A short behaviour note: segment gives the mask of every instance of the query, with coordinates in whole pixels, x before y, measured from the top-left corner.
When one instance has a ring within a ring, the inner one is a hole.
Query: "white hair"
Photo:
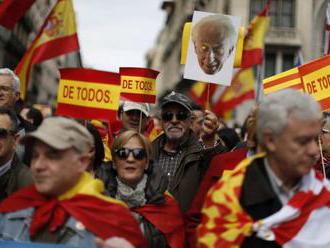
[[[194,44],[197,40],[198,35],[200,27],[203,25],[212,25],[216,24],[218,28],[222,30],[224,35],[224,39],[227,40],[228,44],[228,49],[235,45],[237,40],[236,39],[236,33],[235,28],[231,20],[228,16],[222,15],[210,15],[203,18],[197,23],[193,26],[191,32],[191,37]]]
[[[270,129],[276,135],[280,135],[286,127],[289,121],[289,117],[293,115],[300,120],[307,121],[321,120],[322,114],[319,103],[314,100],[312,96],[300,92],[296,90],[290,89],[286,89],[271,94],[266,96],[264,100],[260,105],[258,109],[257,116],[257,135],[258,143],[262,145],[264,144],[264,139],[263,134],[266,129]]]
[[[14,72],[8,68],[0,68],[0,75],[4,75],[9,76],[12,78],[13,86],[15,93],[19,93],[20,91],[20,80]]]

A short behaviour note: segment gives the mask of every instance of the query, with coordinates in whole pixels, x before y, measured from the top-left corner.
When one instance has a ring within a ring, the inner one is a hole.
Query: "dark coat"
[[[152,164],[149,164],[148,172],[148,177],[145,191],[146,197],[146,204],[152,204],[157,205],[164,204],[165,202],[164,194],[166,190],[168,185],[168,181],[166,176],[161,171],[152,169],[154,168]],[[164,235],[152,224],[144,218],[142,217],[140,224],[142,223],[144,231],[144,235],[148,241],[150,248],[165,248],[169,247],[166,239]],[[116,197],[117,189],[116,171],[112,169],[110,164],[107,171],[107,178],[104,182],[106,187],[107,194],[114,198]]]
[[[203,149],[203,148],[195,135],[191,132],[187,140],[181,146],[183,154],[176,171],[174,177],[169,186],[169,192],[172,194],[179,204],[180,208],[183,213],[187,211],[190,207],[193,199],[198,190],[200,183],[205,172],[208,168],[210,162],[213,156],[213,155],[226,151],[225,147],[220,144],[214,147],[215,148]],[[160,151],[162,149],[166,138],[164,133],[152,142],[154,151],[155,158],[159,157]]]
[[[273,190],[270,181],[266,172],[265,166],[263,162],[263,158],[260,158],[253,161],[252,164],[248,166],[243,183],[240,198],[240,203],[244,210],[251,216],[254,221],[262,219],[267,217],[273,214],[281,209],[282,204],[276,194]],[[280,247],[277,243],[263,240],[254,235],[245,239],[241,247],[244,248],[251,248],[249,247],[258,248],[276,248]]]
[[[13,193],[22,188],[30,185],[34,183],[33,182],[29,168],[21,162],[18,158],[16,154],[15,154],[12,161],[11,167],[4,175],[0,177],[0,186],[1,190],[0,195],[0,202],[6,198]]]

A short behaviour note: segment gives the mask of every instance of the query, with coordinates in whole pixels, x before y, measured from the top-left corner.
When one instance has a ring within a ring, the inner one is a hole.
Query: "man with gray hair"
[[[16,109],[16,104],[20,98],[20,81],[16,74],[11,70],[7,68],[0,68],[0,107],[3,107],[11,109],[16,112],[16,115],[18,119],[18,133],[21,138],[28,132],[32,131],[36,129],[33,125],[21,117],[19,113],[20,109]],[[17,154],[19,159],[24,161],[28,165],[30,155],[28,152],[23,160],[24,148],[21,144],[16,147]]]
[[[268,95],[260,105],[257,114],[257,135],[258,143],[265,153],[243,160],[232,173],[226,178],[217,182],[212,188],[213,192],[206,197],[207,206],[202,210],[204,219],[198,230],[204,233],[198,237],[199,244],[205,243],[206,237],[215,234],[209,227],[208,223],[221,223],[220,218],[226,219],[227,213],[222,212],[225,208],[226,202],[215,200],[214,195],[219,199],[226,198],[233,186],[238,187],[231,196],[237,203],[237,207],[242,210],[241,214],[245,215],[255,223],[268,217],[279,211],[297,192],[302,190],[306,181],[304,178],[314,175],[313,166],[319,157],[318,138],[321,128],[321,113],[319,104],[310,96],[294,90],[290,89],[281,91]],[[274,241],[269,241],[256,237],[251,224],[251,231],[244,233],[240,247],[281,247]],[[226,223],[219,226],[219,230],[228,231],[230,224]],[[209,208],[217,209],[217,213],[210,219]],[[237,186],[237,175],[242,175],[242,182]],[[242,224],[239,219],[231,218],[235,224]]]
[[[222,15],[211,15],[201,19],[199,22],[192,27],[192,39],[200,68],[207,74],[212,75],[220,71],[222,68],[227,58],[230,56],[234,49],[236,41],[236,32],[231,20],[229,17]]]
[[[15,104],[18,100],[20,95],[20,83],[19,79],[12,70],[11,70],[7,68],[1,68],[0,71],[0,107],[13,108],[14,108]]]

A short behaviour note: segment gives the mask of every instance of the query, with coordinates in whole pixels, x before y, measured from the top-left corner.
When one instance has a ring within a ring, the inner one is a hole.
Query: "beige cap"
[[[149,115],[150,110],[150,106],[148,104],[144,103],[139,103],[135,102],[125,101],[123,104],[123,110],[124,112],[132,110],[138,110],[140,111],[148,117]]]
[[[94,141],[92,136],[89,132],[85,127],[74,120],[63,117],[50,117],[45,119],[36,131],[27,134],[22,138],[20,142],[24,144],[34,139],[37,139],[58,150],[64,150],[72,147],[73,148],[80,152],[89,152],[94,145]]]

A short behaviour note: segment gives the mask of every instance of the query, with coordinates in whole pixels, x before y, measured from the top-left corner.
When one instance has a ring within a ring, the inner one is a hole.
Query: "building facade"
[[[14,70],[40,29],[50,11],[55,4],[57,0],[36,0],[36,1],[27,12],[22,19],[18,22],[13,30],[8,30],[0,26],[0,63],[1,67],[6,67]],[[56,101],[59,75],[58,74],[58,68],[63,67],[76,67],[81,66],[81,61],[79,52],[76,52],[54,58],[34,66],[30,79],[28,87],[27,100],[26,98],[27,103],[35,103],[46,104],[53,107]]]
[[[271,0],[271,6],[270,10],[271,22],[265,41],[263,72],[264,78],[289,69],[295,66],[297,62],[298,55],[301,54],[305,62],[315,59],[323,55],[324,33],[326,22],[326,10],[329,0]],[[184,23],[192,20],[193,11],[195,10],[239,16],[242,18],[242,26],[247,27],[251,19],[265,6],[266,0],[174,0],[172,1],[164,1],[162,5],[163,10],[167,12],[167,20],[159,35],[156,43],[147,55],[147,66],[161,72],[158,78],[157,87],[160,96],[173,89],[177,89],[184,90],[192,85],[192,81],[183,79],[184,66],[180,64],[180,60],[181,40]]]

